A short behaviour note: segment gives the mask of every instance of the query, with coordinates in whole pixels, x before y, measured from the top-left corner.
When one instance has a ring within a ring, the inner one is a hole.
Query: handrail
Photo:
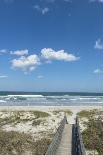
[[[80,130],[79,121],[77,117],[76,118],[76,149],[77,155],[86,155],[85,147],[83,143],[82,136],[80,132]]]
[[[59,127],[51,143],[48,148],[47,153],[46,151],[45,155],[54,155],[55,154],[58,147],[60,143],[62,137],[62,133],[64,129],[64,127],[67,121],[66,116],[64,116],[64,118],[61,122]]]

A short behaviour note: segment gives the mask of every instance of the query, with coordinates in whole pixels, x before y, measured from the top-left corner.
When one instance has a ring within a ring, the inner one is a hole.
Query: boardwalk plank
[[[62,138],[59,146],[57,150],[55,155],[71,155],[72,153],[72,125],[68,124],[65,124],[64,130],[62,134]]]

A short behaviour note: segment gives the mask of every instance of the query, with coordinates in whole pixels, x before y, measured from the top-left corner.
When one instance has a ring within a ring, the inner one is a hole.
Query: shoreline
[[[98,109],[103,108],[103,106],[96,106],[98,105],[94,106],[84,106],[86,105],[82,106],[84,105],[80,106],[82,105],[78,106],[46,106],[42,105],[44,106],[0,106],[0,110],[6,110],[4,109],[10,110],[14,109],[12,110],[16,109],[14,110],[28,110],[39,109],[43,110],[43,109],[47,110],[52,109],[50,110],[55,109],[63,109],[61,108],[66,109],[71,109],[71,110],[76,108],[79,109],[85,109],[83,108],[88,109],[96,109],[94,108]]]

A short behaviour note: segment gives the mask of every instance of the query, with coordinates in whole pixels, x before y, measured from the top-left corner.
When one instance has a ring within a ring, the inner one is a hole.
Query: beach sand
[[[58,110],[58,111],[61,110],[68,110],[72,111],[73,114],[71,114],[73,115],[68,117],[68,121],[70,124],[74,124],[75,122],[76,114],[81,111],[84,110],[90,110],[94,109],[103,110],[103,106],[1,106],[0,109],[0,111],[30,111],[35,110],[47,112],[50,112]]]

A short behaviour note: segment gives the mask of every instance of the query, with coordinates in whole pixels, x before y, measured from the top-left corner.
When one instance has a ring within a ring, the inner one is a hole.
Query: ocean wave
[[[9,97],[19,97],[32,98],[39,98],[37,97],[41,98],[45,96],[42,95],[6,95]]]
[[[67,105],[65,106],[74,105],[88,105],[86,106],[91,105],[102,105],[103,103],[103,96],[89,96],[75,95],[61,94],[63,95],[52,94],[46,93],[48,94],[42,93],[32,94],[28,94],[24,93],[26,94],[9,94],[4,96],[0,96],[0,105],[31,105],[29,106],[34,105],[43,105],[50,106],[55,105],[53,106],[60,105]]]
[[[0,100],[0,103],[6,103],[6,101],[4,100]]]
[[[95,97],[96,98],[90,97],[84,97],[86,98],[83,97],[78,98],[81,100],[99,100],[103,98]]]
[[[72,96],[68,95],[64,95],[56,96],[58,95],[50,96],[47,95],[47,96],[44,97],[51,98],[55,98],[53,99],[58,98],[56,99],[65,98],[63,99],[67,98],[70,98]]]
[[[69,100],[74,101],[79,100],[75,98],[73,100],[73,98]]]

